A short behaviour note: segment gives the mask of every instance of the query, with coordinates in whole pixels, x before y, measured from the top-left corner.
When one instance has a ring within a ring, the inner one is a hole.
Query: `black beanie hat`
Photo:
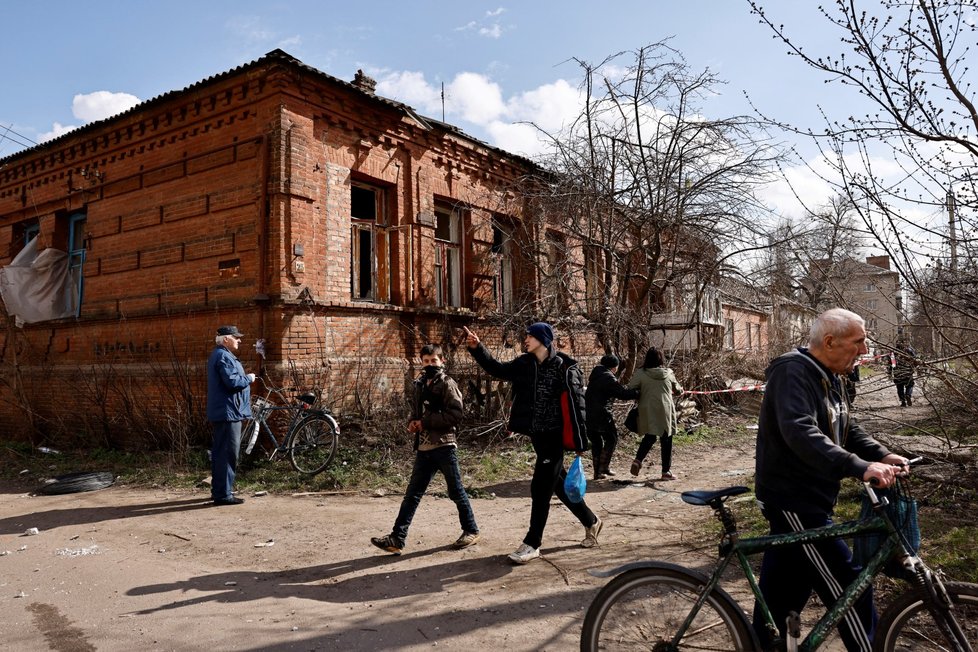
[[[620,362],[619,358],[613,354],[608,354],[603,356],[600,361],[600,364],[608,368],[616,368],[619,366]]]
[[[553,328],[548,324],[544,322],[537,322],[529,326],[526,331],[527,334],[532,336],[540,342],[547,348],[550,348],[554,338]]]

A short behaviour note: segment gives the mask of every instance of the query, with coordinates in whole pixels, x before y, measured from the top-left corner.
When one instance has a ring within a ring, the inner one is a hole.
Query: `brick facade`
[[[23,246],[26,232],[37,226],[40,246],[67,250],[71,216],[82,216],[84,293],[78,317],[6,328],[1,336],[0,433],[24,437],[25,427],[58,435],[78,424],[111,424],[115,413],[137,409],[160,415],[175,411],[190,421],[203,419],[204,367],[217,325],[233,322],[247,335],[240,356],[246,367],[280,381],[294,365],[307,382],[317,382],[329,403],[368,407],[395,401],[423,343],[458,339],[458,326],[494,310],[499,301],[493,222],[520,224],[522,208],[506,190],[532,164],[467,137],[450,126],[420,117],[410,109],[313,69],[277,50],[252,63],[143,103],[116,117],[90,125],[0,161],[0,263],[7,264]],[[445,206],[461,215],[459,242],[449,242],[437,210]],[[538,281],[533,272],[512,270],[521,290],[532,290]],[[153,432],[106,433],[106,438],[153,441]],[[377,216],[356,222],[365,198],[374,200]],[[457,307],[438,305],[455,284],[462,299]],[[261,359],[252,346],[259,337],[265,341],[266,357]]]

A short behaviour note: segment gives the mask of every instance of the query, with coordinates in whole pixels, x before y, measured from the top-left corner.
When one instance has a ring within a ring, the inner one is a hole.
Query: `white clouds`
[[[257,46],[264,46],[271,44],[280,49],[297,48],[303,43],[300,35],[283,36],[279,33],[266,27],[268,20],[258,16],[243,15],[230,18],[225,25],[232,36],[248,45]]]
[[[80,120],[83,124],[108,118],[123,112],[142,102],[138,97],[127,93],[103,91],[96,91],[91,93],[75,95],[72,102],[72,113],[74,117]],[[59,122],[55,122],[51,130],[38,134],[38,142],[45,142],[63,135],[79,127],[81,125],[64,125]]]
[[[505,30],[510,28],[504,28],[497,19],[507,10],[503,7],[498,7],[498,9],[486,11],[482,21],[472,20],[461,26],[455,28],[454,31],[473,31],[483,37],[494,39],[501,38]]]
[[[463,71],[445,85],[445,119],[452,123],[463,122],[473,125],[486,134],[493,145],[514,153],[531,156],[542,152],[545,147],[536,128],[526,123],[532,123],[549,132],[557,132],[578,115],[583,102],[581,92],[565,80],[560,79],[525,92],[506,98],[501,87],[484,74]],[[423,73],[411,71],[395,71],[379,77],[377,93],[401,101],[431,116],[441,117],[441,87],[436,83],[428,83]],[[471,129],[463,124],[462,129]]]
[[[127,93],[115,93],[107,91],[96,91],[92,93],[75,95],[72,104],[72,112],[75,117],[86,123],[103,119],[125,111],[140,103],[140,98]]]
[[[227,25],[231,33],[241,39],[254,43],[268,42],[276,39],[276,34],[265,27],[265,21],[261,18],[257,16],[235,16],[228,20]]]
[[[502,27],[497,23],[487,27],[482,27],[478,30],[480,35],[495,39],[499,39],[502,35]]]
[[[464,72],[457,75],[453,81],[446,87],[447,98],[446,107],[449,99],[453,113],[459,114],[462,119],[476,124],[483,125],[498,119],[504,114],[506,107],[503,101],[500,87],[484,76],[476,73]]]
[[[583,95],[580,90],[561,78],[554,82],[523,93],[510,99],[507,104],[507,113],[513,120],[533,122],[545,130],[552,132],[561,129],[570,121],[577,117],[583,105]]]
[[[59,122],[55,122],[51,131],[45,132],[38,135],[38,142],[42,143],[58,137],[78,128],[78,125],[63,125]]]
[[[396,99],[409,105],[423,112],[440,114],[440,90],[427,82],[422,72],[408,71],[392,72],[378,80],[377,89],[379,95]]]

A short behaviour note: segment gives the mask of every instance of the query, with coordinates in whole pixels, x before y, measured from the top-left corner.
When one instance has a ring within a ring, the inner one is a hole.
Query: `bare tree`
[[[787,130],[810,136],[819,146],[832,174],[821,176],[849,200],[872,244],[888,254],[914,297],[911,334],[926,328],[929,348],[942,352],[928,369],[943,381],[945,408],[968,427],[978,421],[974,401],[953,398],[971,396],[977,388],[978,305],[966,298],[973,296],[978,276],[974,257],[978,200],[974,176],[978,165],[978,111],[975,106],[974,74],[966,62],[975,44],[974,3],[966,0],[881,0],[870,10],[852,0],[839,0],[819,11],[839,31],[841,51],[817,54],[776,20],[759,2],[749,0],[753,11],[787,47],[788,53],[826,76],[828,81],[849,87],[866,109],[839,117],[828,115],[820,129],[776,123]]]
[[[539,313],[553,314],[597,332],[604,348],[625,354],[630,363],[649,341],[651,331],[666,328],[665,314],[680,319],[682,327],[699,329],[704,310],[718,312],[718,303],[708,294],[720,267],[745,252],[765,247],[759,216],[764,210],[753,192],[766,181],[776,155],[753,118],[739,116],[720,119],[707,118],[700,105],[720,82],[710,71],[692,72],[679,53],[662,42],[612,56],[597,65],[577,60],[583,73],[583,108],[575,121],[559,133],[547,133],[553,152],[542,164],[550,173],[527,179],[521,195],[531,197],[529,214],[535,223],[537,250],[529,250],[544,272],[545,299]]]

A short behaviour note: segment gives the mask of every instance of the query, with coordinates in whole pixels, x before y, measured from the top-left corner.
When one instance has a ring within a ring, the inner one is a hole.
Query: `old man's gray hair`
[[[837,337],[842,337],[849,333],[854,326],[864,326],[865,322],[863,318],[854,312],[840,308],[833,308],[822,313],[817,317],[812,325],[809,338],[809,348],[816,348],[821,346],[825,336],[830,335]]]

